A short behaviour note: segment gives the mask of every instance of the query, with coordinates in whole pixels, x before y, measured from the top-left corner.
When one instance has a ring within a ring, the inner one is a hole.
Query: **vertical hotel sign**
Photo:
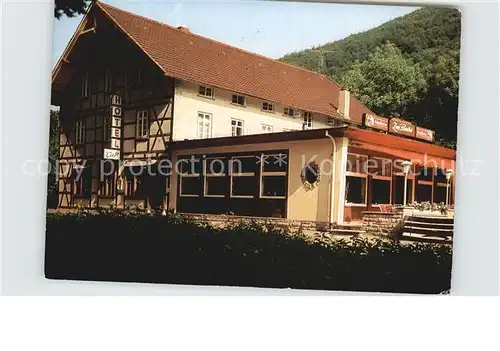
[[[104,149],[104,158],[107,159],[121,160],[121,135],[122,109],[122,98],[117,95],[112,95],[111,98],[110,114],[111,122],[110,144],[110,148]]]

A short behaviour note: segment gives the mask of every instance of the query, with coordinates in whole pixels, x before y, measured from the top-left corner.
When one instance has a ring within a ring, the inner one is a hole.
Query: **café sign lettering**
[[[434,142],[435,138],[435,132],[432,130],[424,128],[418,127],[416,127],[416,132],[415,136],[416,138],[425,140],[430,142]]]
[[[388,131],[389,120],[390,119],[370,114],[364,114],[364,126],[367,127],[384,131]]]
[[[415,137],[415,126],[409,122],[402,120],[394,118],[389,119],[389,131],[393,133],[398,134],[414,137]]]

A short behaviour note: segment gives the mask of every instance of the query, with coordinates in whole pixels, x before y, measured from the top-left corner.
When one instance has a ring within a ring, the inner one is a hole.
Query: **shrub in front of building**
[[[415,293],[439,293],[450,288],[452,253],[449,245],[419,243],[405,244],[386,239],[334,239],[324,234],[313,236],[306,235],[300,231],[293,233],[286,228],[254,222],[237,223],[228,228],[216,228],[204,222],[195,222],[173,214],[164,216],[153,214],[145,215],[139,211],[120,212],[114,210],[68,213],[48,213],[47,226],[45,271],[47,278],[79,280],[142,282],[199,285],[250,286],[258,287]]]

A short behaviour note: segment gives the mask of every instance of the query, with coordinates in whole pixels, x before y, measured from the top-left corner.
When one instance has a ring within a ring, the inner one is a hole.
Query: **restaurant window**
[[[85,128],[86,130],[85,121],[83,120],[77,120],[75,123],[75,143],[77,144],[81,144],[85,143]]]
[[[201,190],[201,166],[202,162],[198,159],[192,158],[187,159],[183,159],[179,160],[180,168],[179,186],[180,190],[180,197],[199,197]]]
[[[346,176],[345,199],[346,204],[357,204],[366,205],[367,191],[367,169],[366,165],[368,158],[367,156],[352,154],[348,153],[346,167]]]
[[[214,97],[214,92],[212,87],[204,86],[199,85],[198,95],[205,97],[212,98]]]
[[[199,139],[203,139],[210,138],[211,136],[211,114],[200,112],[198,114],[198,137]]]
[[[92,189],[92,166],[87,166],[82,169],[75,169],[73,174],[74,178],[74,192],[75,196],[80,197],[90,197]]]
[[[418,165],[416,167],[416,172],[415,179],[416,177],[415,196],[415,202],[433,202],[433,180],[434,170],[431,168]]]
[[[262,154],[260,158],[261,172],[261,189],[260,194],[261,198],[286,198],[287,182],[286,176],[288,167],[287,156],[286,154]]]
[[[445,171],[444,169],[436,168],[435,170],[434,183],[434,202],[437,203],[446,203],[447,182],[446,177]]]
[[[139,139],[143,139],[148,137],[149,135],[149,121],[148,110],[139,110],[141,111],[137,111],[136,120],[137,118],[137,138]]]
[[[238,105],[241,106],[245,106],[246,101],[245,100],[245,96],[240,95],[236,94],[233,94],[232,97],[232,104]]]
[[[140,197],[143,195],[144,177],[145,171],[144,167],[138,166],[134,166],[132,167],[126,167],[124,171],[125,181],[124,188],[125,196],[132,197]]]
[[[256,191],[257,181],[256,182],[257,160],[255,156],[240,156],[238,157],[232,157],[230,162],[231,176],[231,189],[230,196],[236,198],[253,198]]]
[[[100,181],[101,179],[100,195],[104,197],[115,197],[115,171],[116,163],[107,161],[101,163],[101,172]]]
[[[233,119],[231,119],[231,135],[234,136],[239,136],[243,135],[244,128],[244,124],[243,120]]]
[[[376,205],[381,204],[391,204],[392,184],[392,160],[388,159],[378,158],[374,157],[369,159],[366,164],[368,173],[372,176],[371,189],[372,198],[371,199],[372,204]]]
[[[204,197],[225,197],[227,190],[227,185],[226,168],[225,159],[221,158],[208,158],[204,161],[205,163],[205,186]]]
[[[274,104],[269,102],[263,102],[262,105],[262,110],[266,112],[274,112]]]

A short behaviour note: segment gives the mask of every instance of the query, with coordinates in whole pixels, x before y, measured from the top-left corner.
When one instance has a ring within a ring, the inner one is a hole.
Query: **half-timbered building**
[[[375,169],[383,170],[379,161],[411,160],[413,173],[407,176],[410,201],[438,202],[451,195],[447,184],[444,198],[442,193],[444,171],[454,168],[455,151],[433,145],[433,133],[405,122],[378,116],[326,76],[242,50],[193,33],[185,27],[174,27],[118,9],[98,1],[89,9],[54,69],[52,77],[52,104],[60,107],[61,132],[60,137],[59,207],[138,206],[194,213],[231,213],[243,215],[338,222],[357,219],[361,210],[377,208],[384,204],[401,203],[401,169],[388,165],[382,175],[367,174],[363,165],[370,159]],[[174,166],[187,159],[200,161],[191,169]],[[237,173],[232,170],[236,160],[241,167]],[[306,171],[312,163],[316,174]],[[167,173],[160,171],[166,165],[170,167]],[[330,172],[322,164],[330,162]],[[355,158],[358,162],[354,168],[350,165]]]

